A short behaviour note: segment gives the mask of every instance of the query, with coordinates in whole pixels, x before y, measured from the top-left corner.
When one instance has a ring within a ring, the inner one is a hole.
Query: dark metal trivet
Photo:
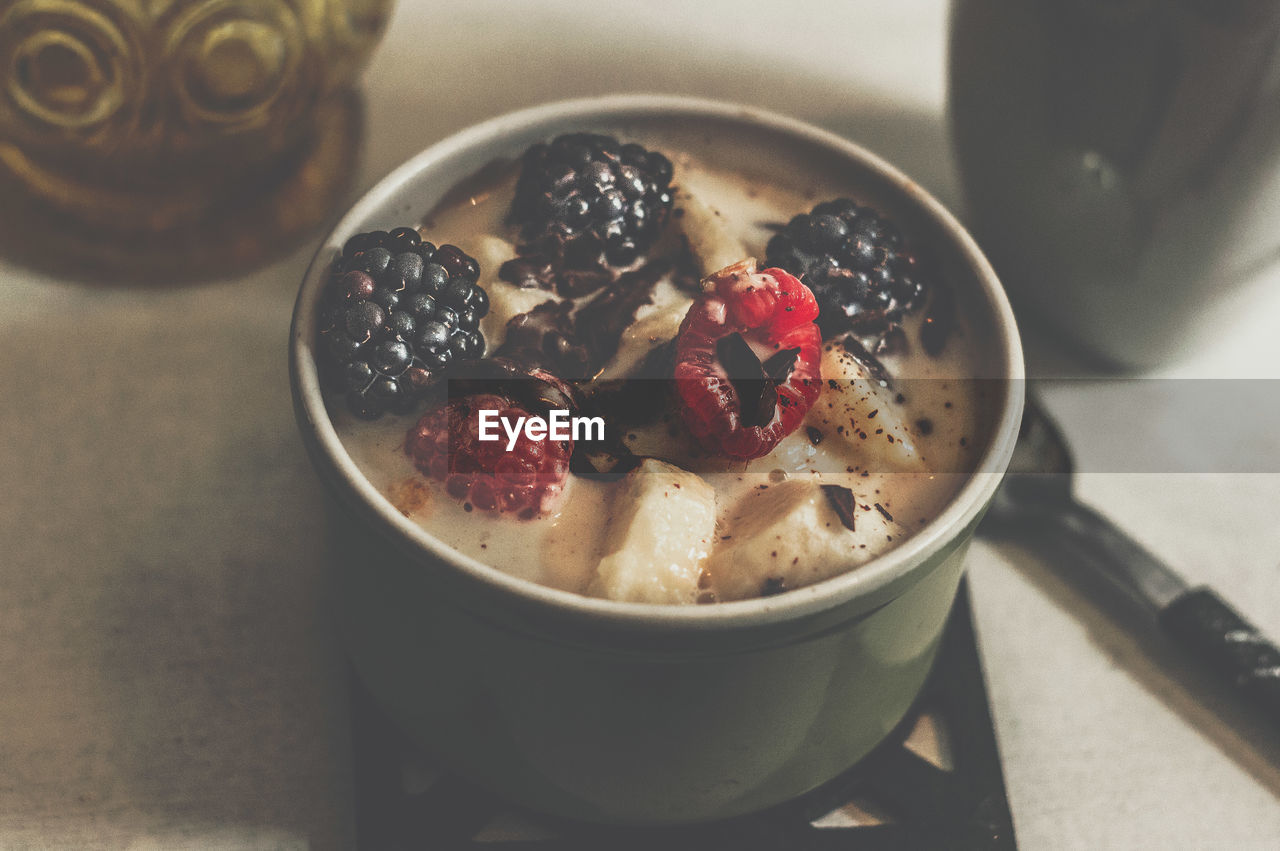
[[[893,848],[1014,849],[1016,844],[972,622],[967,584],[962,584],[934,669],[914,709],[885,742],[849,771],[811,793],[763,812],[718,823],[678,828],[620,828],[566,821],[521,810],[463,779],[431,770],[429,761],[394,730],[353,676],[353,737],[358,841],[361,851],[405,851],[440,848],[563,851],[567,849],[790,849],[821,851],[858,851]]]

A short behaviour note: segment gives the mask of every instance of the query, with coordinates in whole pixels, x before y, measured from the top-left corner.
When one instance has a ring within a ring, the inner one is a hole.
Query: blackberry
[[[921,305],[926,288],[918,278],[915,259],[906,248],[896,226],[873,209],[843,198],[817,204],[809,214],[797,215],[769,241],[766,249],[768,266],[780,267],[798,277],[812,290],[821,308],[817,323],[826,338],[852,331],[860,333],[884,333],[898,323],[903,315]]]
[[[672,208],[671,163],[664,155],[604,135],[576,133],[560,136],[548,144],[537,143],[526,151],[511,210],[511,220],[521,227],[522,254],[543,256],[568,269],[584,270],[630,266],[654,243]]]
[[[361,418],[374,419],[389,411],[404,413],[414,410],[443,371],[452,364],[482,357],[486,346],[478,322],[488,311],[488,296],[477,283],[479,264],[454,245],[435,246],[422,240],[414,227],[357,234],[347,241],[330,274],[319,311],[320,367],[329,389],[344,395],[349,409]]]

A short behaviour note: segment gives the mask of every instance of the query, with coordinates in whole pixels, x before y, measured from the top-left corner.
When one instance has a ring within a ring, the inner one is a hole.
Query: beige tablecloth
[[[352,819],[344,672],[323,618],[318,579],[324,555],[316,485],[293,430],[284,349],[292,300],[311,248],[242,279],[157,291],[59,281],[0,261],[0,680],[0,848],[336,848],[350,844]],[[369,136],[357,185],[365,186],[416,150],[467,124],[510,109],[566,96],[625,90],[671,91],[728,98],[782,110],[853,136],[893,160],[954,206],[958,195],[943,122],[946,10],[944,2],[523,3],[404,0],[366,78]],[[971,562],[978,623],[1018,837],[1025,848],[1274,847],[1280,832],[1278,771],[1174,687],[1137,647],[1025,552],[978,543]],[[1280,475],[1171,476],[1098,474],[1081,481],[1081,493],[1194,579],[1210,581],[1273,635],[1280,635]],[[1169,375],[1280,375],[1280,268],[1269,268],[1246,295],[1255,302],[1221,339],[1190,353]],[[1076,388],[1049,398],[1078,445],[1096,438],[1088,393]],[[1035,364],[1058,369],[1051,347],[1037,337],[1027,339]]]

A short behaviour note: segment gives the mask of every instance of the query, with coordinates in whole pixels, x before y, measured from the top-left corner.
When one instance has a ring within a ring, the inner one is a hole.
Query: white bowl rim
[[[898,580],[965,531],[985,507],[997,487],[1011,457],[1021,418],[1024,374],[1022,349],[1013,312],[996,274],[974,240],[943,205],[890,163],[850,140],[800,120],[755,107],[702,98],[657,94],[617,94],[553,102],[500,115],[446,137],[406,161],[369,189],[338,222],[321,243],[308,268],[295,305],[290,342],[290,376],[294,392],[319,447],[345,486],[390,530],[431,556],[490,588],[570,617],[631,627],[673,629],[724,629],[769,625],[813,615],[874,592]],[[1003,331],[1003,375],[1009,385],[987,449],[968,479],[938,515],[896,547],[861,566],[822,581],[775,596],[694,606],[617,602],[550,587],[515,576],[460,553],[399,512],[360,472],[340,441],[326,410],[312,353],[313,311],[329,260],[361,223],[375,215],[392,193],[423,169],[471,148],[553,121],[570,133],[573,121],[619,121],[629,117],[678,117],[734,120],[753,124],[828,149],[877,173],[931,217],[952,240],[978,277],[994,309],[996,327]]]

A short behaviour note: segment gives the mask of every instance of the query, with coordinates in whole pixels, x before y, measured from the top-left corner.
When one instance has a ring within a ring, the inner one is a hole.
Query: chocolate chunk
[[[760,592],[761,597],[773,596],[782,593],[787,590],[784,580],[779,577],[767,577],[762,584]]]
[[[623,274],[578,310],[575,321],[576,331],[588,350],[593,371],[598,371],[616,354],[625,330],[635,319],[635,314],[640,307],[651,302],[653,286],[672,268],[668,261],[656,261]]]
[[[777,384],[781,384],[785,382],[793,370],[800,351],[800,347],[795,347],[778,351],[763,363],[764,372]]]
[[[613,270],[597,266],[578,267],[566,261],[561,250],[550,254],[525,246],[521,246],[517,257],[507,261],[499,268],[499,278],[521,288],[537,288],[553,291],[565,297],[575,298],[596,291],[614,279]]]
[[[892,379],[889,373],[882,363],[853,335],[846,335],[839,342],[846,352],[854,358],[872,380],[879,382],[888,388],[892,383]]]
[[[616,354],[624,331],[632,323],[639,308],[651,302],[653,286],[672,268],[668,261],[656,261],[617,277],[601,292],[575,311],[573,302],[551,300],[509,320],[504,343],[495,354],[543,367],[565,378],[577,380],[591,378]],[[527,262],[530,258],[518,258],[503,265],[504,270],[518,261]],[[576,269],[564,274],[577,275]]]
[[[843,524],[850,531],[855,531],[855,502],[853,493],[849,488],[838,485],[820,485],[821,489]]]
[[[504,342],[494,354],[499,357],[509,358],[518,362],[542,367],[558,375],[572,379],[588,377],[591,373],[591,356],[586,345],[578,338],[572,314],[572,302],[551,300],[535,306],[532,310],[514,317],[508,321]]]
[[[542,289],[550,291],[555,290],[555,275],[550,263],[540,255],[518,256],[503,263],[499,270],[499,278],[518,287],[529,289]]]
[[[717,356],[730,378],[744,378],[765,377],[761,362],[743,336],[737,332],[733,332],[717,341]]]
[[[806,426],[806,433],[812,445],[817,446],[822,442],[824,436],[821,430],[812,426]]]
[[[716,346],[717,358],[725,370],[738,397],[740,413],[743,424],[748,427],[765,426],[773,420],[777,409],[778,398],[775,383],[741,334],[734,332],[718,340]]]
[[[613,278],[613,273],[608,270],[598,269],[565,269],[560,272],[557,278],[557,292],[563,296],[574,298],[594,292],[609,283]]]

